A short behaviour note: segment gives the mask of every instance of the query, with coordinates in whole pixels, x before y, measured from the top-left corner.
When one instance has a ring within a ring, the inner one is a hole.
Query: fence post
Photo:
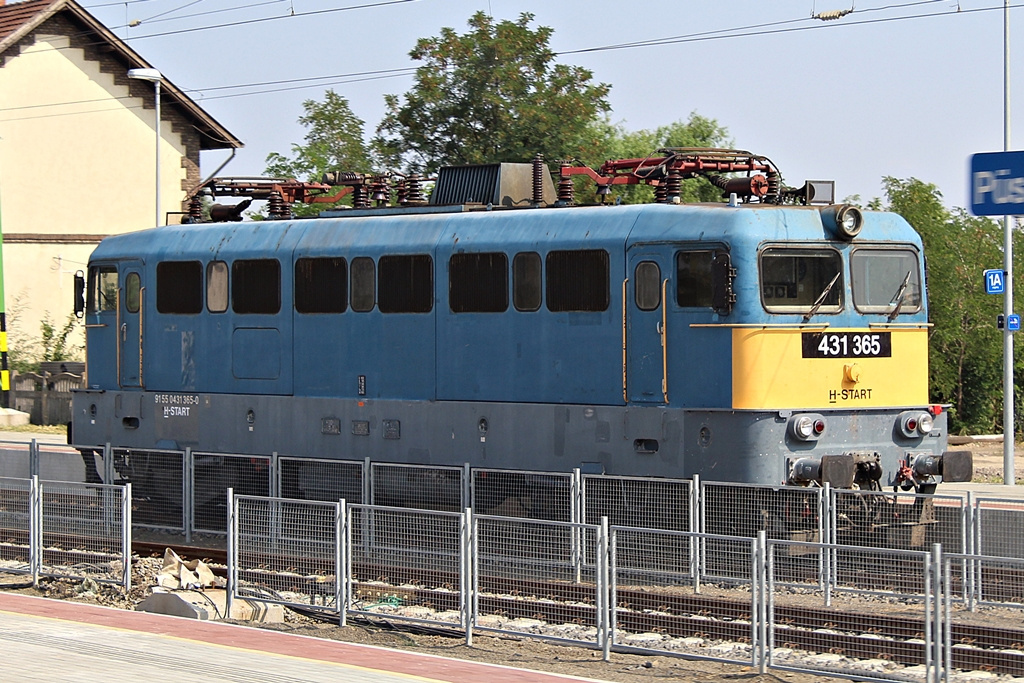
[[[693,480],[694,484],[696,513],[695,518],[697,523],[698,543],[698,549],[697,570],[695,576],[695,580],[698,584],[707,566],[706,558],[707,540],[704,535],[706,527],[705,492],[705,488],[703,483],[698,475],[694,475]]]
[[[372,505],[374,504],[373,496],[372,475],[372,467],[370,457],[366,457],[363,462],[362,483],[362,503]]]
[[[471,507],[466,507],[461,518],[461,553],[460,580],[460,600],[467,647],[471,647],[473,639],[473,628],[475,621],[475,540],[473,511]]]
[[[464,510],[472,507],[472,471],[469,463],[464,463],[463,468],[462,483],[461,502],[460,509]]]
[[[925,680],[929,683],[936,683],[934,653],[936,635],[934,631],[934,610],[935,589],[933,585],[934,572],[933,563],[934,551],[934,544],[931,552],[923,551],[924,618],[924,652]]]
[[[610,612],[613,607],[610,582],[611,570],[609,559],[609,521],[607,516],[602,516],[597,541],[597,551],[596,566],[597,576],[596,587],[597,591],[596,598],[597,615],[598,643],[601,647],[604,661],[610,661],[611,626]]]
[[[227,560],[227,573],[225,618],[230,619],[232,613],[234,593],[237,588],[237,578],[238,518],[233,488],[228,488],[226,493],[227,499],[228,511]]]
[[[33,586],[38,588],[38,581],[42,563],[42,500],[38,475],[33,474],[30,479],[29,504],[29,561]]]
[[[278,498],[282,497],[281,485],[279,469],[279,455],[277,451],[273,451],[270,458],[269,477],[268,487],[269,487],[269,496]]]
[[[980,531],[981,527],[980,516],[980,501],[975,498],[973,492],[968,492],[970,528],[970,542],[969,557],[967,561],[968,606],[969,612],[977,612],[977,603],[981,594],[981,567],[976,558],[981,552]]]
[[[347,568],[348,549],[347,544],[347,504],[343,497],[336,503],[335,522],[335,598],[338,609],[339,626],[346,626],[348,603],[348,592],[347,587],[349,574]]]
[[[831,569],[830,552],[827,544],[831,543],[831,488],[830,483],[825,481],[819,497],[818,530],[818,542],[822,544],[819,548],[819,587],[824,590]]]
[[[935,542],[932,547],[931,557],[933,590],[934,594],[932,620],[932,636],[930,640],[926,637],[926,643],[930,643],[933,650],[932,661],[932,671],[931,676],[935,683],[941,683],[943,679],[944,663],[944,636],[945,630],[943,626],[944,606],[943,587],[944,589],[942,550],[941,544]]]
[[[37,477],[40,473],[39,452],[37,439],[33,438],[30,442],[29,449],[29,477]]]
[[[769,575],[767,541],[765,530],[759,530],[756,538],[752,540],[753,569],[754,573],[752,577],[752,603],[751,607],[752,617],[752,652],[753,664],[759,667],[759,673],[763,675],[767,669],[767,659],[768,655],[766,645],[768,631],[767,624],[767,616],[768,606],[767,602]]]
[[[195,521],[194,500],[195,475],[194,458],[191,447],[186,447],[183,456],[183,466],[182,470],[183,484],[183,502],[184,521],[186,542],[191,543]],[[229,489],[227,493],[231,494],[232,489]]]
[[[570,488],[570,520],[573,524],[571,536],[571,550],[572,560],[575,571],[575,581],[578,585],[582,582],[583,548],[583,529],[579,526],[574,526],[582,523],[580,519],[581,515],[581,468],[574,468],[571,473]]]
[[[122,533],[123,567],[124,571],[123,582],[124,589],[126,594],[130,591],[131,585],[132,536],[132,520],[131,516],[132,500],[132,486],[129,481],[122,489],[122,510],[121,514],[122,522]]]
[[[111,445],[108,441],[104,446],[103,455],[103,481],[107,484],[113,484],[115,477],[115,470],[113,460],[113,450]]]
[[[951,616],[951,566],[949,561],[943,558],[943,585],[944,607],[944,618],[942,636],[942,650],[944,657],[943,662],[942,681],[948,683],[952,668],[952,639]]]

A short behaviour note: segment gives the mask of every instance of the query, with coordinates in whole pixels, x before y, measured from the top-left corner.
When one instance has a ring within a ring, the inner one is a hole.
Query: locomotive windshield
[[[915,312],[921,309],[921,287],[917,253],[909,248],[901,249],[874,247],[856,249],[851,256],[851,275],[854,305],[859,312],[892,314],[898,303],[901,312]]]
[[[832,249],[787,248],[774,247],[763,250],[760,265],[762,301],[769,312],[794,312],[807,313],[812,310],[823,313],[838,312],[842,307],[842,259],[840,253]]]

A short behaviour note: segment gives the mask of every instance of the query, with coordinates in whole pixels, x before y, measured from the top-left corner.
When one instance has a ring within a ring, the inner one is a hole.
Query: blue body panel
[[[645,205],[633,206],[474,212],[168,227],[106,239],[93,253],[92,264],[122,262],[128,254],[144,263],[143,281],[155,285],[157,263],[163,260],[210,260],[273,257],[281,263],[281,311],[275,315],[241,315],[231,312],[167,316],[146,305],[143,324],[144,386],[151,391],[296,395],[428,400],[598,404],[666,404],[661,390],[664,361],[668,379],[668,406],[727,409],[731,404],[730,328],[694,325],[800,323],[802,315],[767,313],[760,300],[757,256],[766,245],[826,244],[844,254],[861,243],[896,241],[921,249],[918,235],[896,214],[866,213],[865,227],[854,244],[837,240],[824,228],[818,209],[799,207],[701,205],[693,206]],[[517,311],[511,303],[505,313],[451,313],[447,303],[449,258],[456,253],[504,251],[510,262],[520,252],[546,253],[559,249],[605,249],[610,263],[609,307],[602,312]],[[429,254],[434,262],[435,300],[430,313],[383,314],[378,310],[332,314],[293,313],[294,260],[307,256],[378,257],[385,254]],[[623,286],[637,260],[656,260],[667,277],[678,249],[699,247],[728,250],[735,270],[736,305],[728,316],[719,315],[709,308],[679,308],[672,296],[666,297],[667,352],[662,359],[658,328],[661,310],[645,317],[628,305],[633,285]],[[118,388],[110,346],[111,327],[89,329],[90,385],[100,388]],[[855,311],[847,277],[843,312],[815,316],[833,327],[860,327],[886,318]],[[630,397],[623,398],[623,324],[628,333]],[[902,314],[901,322],[927,322],[924,306],[918,312]]]

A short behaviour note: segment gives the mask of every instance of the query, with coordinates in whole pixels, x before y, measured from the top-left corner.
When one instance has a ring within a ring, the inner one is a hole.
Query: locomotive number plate
[[[803,332],[802,337],[802,358],[852,358],[875,357],[891,357],[891,332]]]

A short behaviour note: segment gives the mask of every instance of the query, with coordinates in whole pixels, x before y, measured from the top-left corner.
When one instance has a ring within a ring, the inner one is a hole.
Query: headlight
[[[923,413],[918,421],[918,431],[923,435],[929,434],[932,430],[934,423],[932,416],[927,413]]]
[[[906,438],[916,438],[927,435],[932,431],[934,424],[934,419],[929,412],[919,411],[906,411],[900,414],[897,420],[897,427],[899,432]]]
[[[813,414],[801,414],[790,417],[789,430],[790,435],[796,439],[803,441],[817,440],[825,430],[825,421],[821,415]]]

